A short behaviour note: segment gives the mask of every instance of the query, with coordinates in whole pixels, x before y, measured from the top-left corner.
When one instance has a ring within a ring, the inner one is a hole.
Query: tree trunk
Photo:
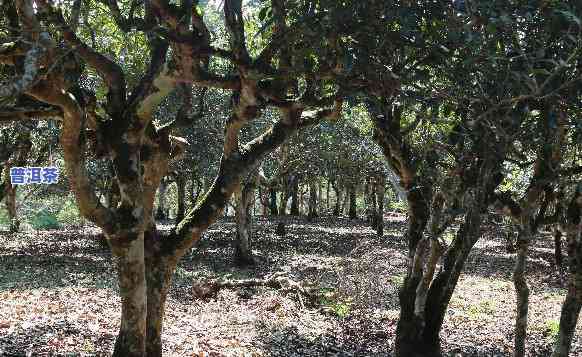
[[[357,209],[356,200],[356,189],[355,185],[351,184],[349,190],[349,199],[350,203],[349,208],[349,215],[350,219],[357,219],[357,212],[356,207]]]
[[[558,339],[552,355],[552,357],[567,357],[570,351],[572,342],[582,305],[582,198],[581,188],[579,187],[572,200],[568,208],[566,217],[567,221],[566,226],[566,230],[569,272],[568,279],[568,292],[565,300],[562,306]]]
[[[241,184],[239,189],[235,191],[234,197],[235,199],[235,212],[236,230],[235,253],[235,260],[238,266],[247,266],[254,265],[255,262],[252,251],[252,216],[250,208],[253,201],[256,186],[254,182],[255,178],[251,178],[248,182]]]
[[[203,188],[203,184],[201,180],[197,178],[194,171],[193,171],[191,175],[190,183],[191,181],[190,189],[188,195],[188,204],[190,208],[192,208],[196,206],[198,199]]]
[[[120,200],[119,186],[115,179],[112,179],[111,182],[109,191],[107,195],[107,207],[115,209],[118,205]]]
[[[118,273],[118,279],[122,305],[120,330],[116,340],[113,357],[141,357],[145,356],[147,307],[145,266],[144,261],[144,235],[143,231],[139,233],[132,233],[122,236],[109,237],[112,247],[112,251],[117,259]]]
[[[527,324],[529,300],[529,290],[525,274],[528,251],[531,235],[527,227],[521,227],[521,229],[517,241],[517,257],[513,275],[513,280],[516,293],[517,303],[517,313],[515,325],[514,356],[517,357],[525,357],[525,348],[527,333]]]
[[[333,213],[334,216],[340,216],[341,210],[342,196],[342,192],[341,188],[337,187],[335,185],[333,186],[335,193],[336,199],[334,208]]]
[[[281,190],[279,208],[279,215],[286,215],[287,211],[287,207],[288,201],[291,195],[290,189],[290,177],[288,176],[284,176],[281,180],[283,183]]]
[[[262,185],[258,185],[258,195],[260,203],[262,208],[261,213],[264,218],[268,215],[269,205],[269,199],[267,195],[267,193]]]
[[[180,222],[184,218],[186,207],[186,202],[185,197],[186,195],[185,190],[186,190],[184,178],[179,174],[175,174],[175,178],[177,189],[177,205],[178,203],[176,218],[176,222]]]
[[[375,189],[377,205],[375,221],[375,225],[376,231],[378,236],[382,237],[384,232],[384,206],[385,184],[385,179],[382,174],[378,179],[376,183],[376,187]]]
[[[291,205],[290,214],[293,216],[299,216],[299,199],[298,195],[299,187],[299,178],[294,176],[291,188]]]
[[[350,192],[350,190],[349,186],[346,186],[344,192],[344,197],[341,208],[341,214],[344,215],[345,213],[346,217],[349,213]]]
[[[562,268],[563,266],[562,245],[562,233],[557,226],[554,230],[554,249],[555,265],[556,271],[559,277],[561,282],[563,283],[563,272]]]
[[[326,215],[329,214],[330,206],[330,189],[331,184],[330,180],[327,181],[326,190]]]
[[[378,193],[377,191],[378,187],[375,179],[371,184],[372,184],[370,195],[371,207],[370,215],[371,227],[375,230],[377,231],[379,222],[378,219],[378,209],[379,205],[378,198]]]
[[[316,208],[316,214],[321,211],[324,210],[323,203],[322,186],[318,183],[316,183],[317,189]]]
[[[171,280],[176,266],[176,262],[170,260],[161,253],[160,243],[161,241],[155,227],[151,227],[145,234],[145,243],[146,251],[145,255],[146,271],[147,293],[146,346],[146,357],[162,357],[162,344],[163,320],[168,290],[171,285]]]
[[[425,314],[426,318],[426,326],[424,330],[424,340],[431,346],[440,347],[440,340],[439,336],[448,306],[461,273],[471,250],[481,235],[481,229],[482,219],[481,214],[483,207],[484,198],[480,197],[473,204],[469,205],[464,220],[451,244],[442,259],[442,265],[439,272],[431,284],[427,297],[427,306]]]
[[[19,231],[20,223],[17,214],[16,198],[17,186],[11,185],[8,178],[5,187],[5,205],[8,213],[8,217],[10,221],[10,232],[15,233]]]
[[[364,183],[363,197],[364,199],[364,218],[368,224],[370,224],[373,228],[373,216],[374,218],[373,210],[376,210],[372,208],[373,201],[372,197],[374,193],[371,182],[371,177],[367,177]]]
[[[163,179],[158,189],[158,205],[155,218],[158,220],[164,220],[168,219],[166,204],[167,200],[166,197],[167,187],[167,183],[166,179]]]
[[[309,194],[308,215],[308,220],[310,221],[317,217],[318,213],[317,212],[317,199],[318,201],[317,192],[317,187],[316,183],[314,179],[311,179],[308,184],[309,186]]]
[[[579,282],[575,284],[579,286],[573,288],[569,288],[566,298],[562,306],[559,326],[559,335],[553,352],[552,357],[568,357],[575,332],[577,323],[582,305],[582,299],[578,296],[576,298],[576,292],[571,290],[580,290],[580,281],[582,281],[582,277],[578,276],[577,278]]]
[[[274,216],[278,215],[277,200],[277,193],[275,189],[274,188],[270,188],[269,192],[270,196],[270,214]]]
[[[399,357],[412,356],[410,357],[421,356],[425,353],[430,356],[428,348],[424,348],[424,342],[422,339],[423,320],[415,315],[415,310],[416,290],[421,278],[419,274],[413,274],[413,263],[418,246],[423,236],[429,217],[428,204],[427,202],[428,196],[424,195],[418,190],[412,190],[407,198],[409,207],[409,221],[406,236],[406,240],[409,246],[408,259],[409,263],[406,277],[399,291],[400,310],[400,314],[397,326],[395,346],[395,355]]]

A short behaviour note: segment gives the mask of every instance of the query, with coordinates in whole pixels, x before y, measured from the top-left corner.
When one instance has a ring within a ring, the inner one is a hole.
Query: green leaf
[[[267,17],[267,16],[271,9],[269,6],[264,6],[260,11],[258,16],[260,21],[264,21]]]

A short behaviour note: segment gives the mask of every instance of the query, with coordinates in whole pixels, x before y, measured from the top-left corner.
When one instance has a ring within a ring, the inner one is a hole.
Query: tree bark
[[[327,180],[326,189],[326,215],[329,214],[330,206],[330,195],[331,183],[329,179]]]
[[[372,179],[369,175],[365,180],[363,194],[365,211],[364,212],[364,217],[367,223],[370,224],[373,229],[375,229],[374,225],[375,207],[375,201],[374,203],[375,198],[374,191],[372,185]]]
[[[563,283],[563,269],[562,271],[563,266],[562,243],[562,233],[558,227],[554,227],[554,249],[555,267],[559,278]]]
[[[241,183],[240,187],[234,192],[235,204],[236,238],[235,243],[235,260],[238,266],[250,266],[255,264],[254,257],[252,251],[252,220],[251,205],[253,201],[256,187],[256,178],[252,173],[253,177],[248,178],[245,182]]]
[[[377,209],[376,208],[375,225],[376,231],[378,236],[382,237],[384,233],[384,208],[385,186],[385,179],[383,175],[380,175],[377,180],[375,189]]]
[[[399,292],[400,310],[400,314],[397,326],[395,346],[395,355],[399,357],[412,356],[420,356],[424,354],[431,356],[428,346],[425,347],[422,338],[423,321],[415,313],[416,290],[421,278],[420,274],[417,273],[412,263],[415,259],[417,249],[422,237],[429,219],[429,213],[427,200],[428,196],[421,193],[419,189],[410,191],[407,197],[409,208],[409,220],[406,237],[409,246],[408,259],[409,261],[407,274],[401,287]]]
[[[356,197],[357,199],[356,192],[356,186],[352,183],[349,187],[349,215],[350,219],[357,219],[357,210]]]
[[[515,357],[524,357],[527,333],[527,326],[529,299],[529,290],[525,274],[528,251],[531,237],[531,234],[526,227],[521,227],[526,229],[521,230],[517,239],[517,257],[513,274],[513,280],[516,293],[517,303],[517,315],[515,325],[514,354]]]
[[[181,221],[184,217],[186,208],[186,192],[185,181],[183,177],[178,173],[175,176],[175,180],[177,188],[177,209],[176,220],[177,222]]]
[[[278,215],[277,200],[277,192],[274,188],[270,188],[269,190],[270,198],[270,213],[273,217],[274,216]]]
[[[347,184],[346,187],[344,189],[344,197],[340,211],[340,214],[343,215],[345,214],[347,217],[349,214],[350,192],[350,188]]]
[[[166,207],[167,205],[167,199],[166,194],[168,185],[166,179],[163,179],[158,189],[158,204],[155,218],[158,220],[164,220],[168,219],[168,211]]]
[[[322,186],[318,183],[316,183],[317,190],[316,205],[316,213],[319,212],[321,212],[325,210],[323,206],[323,202]]]
[[[299,216],[299,197],[298,193],[299,189],[299,177],[294,175],[293,178],[291,189],[291,205],[290,214],[293,216]]]
[[[557,342],[553,352],[552,357],[567,357],[569,354],[577,323],[582,305],[582,199],[582,188],[580,184],[567,209],[566,218],[566,231],[569,273],[568,278],[568,290],[565,301],[562,306],[559,328],[559,333]]]
[[[109,237],[113,253],[117,259],[118,271],[118,279],[122,305],[120,330],[116,340],[113,357],[143,357],[145,353],[147,308],[145,266],[144,261],[144,232],[129,234],[125,236],[117,236]]]
[[[163,322],[166,301],[172,278],[176,265],[176,261],[163,254],[161,250],[161,241],[156,228],[152,226],[149,230],[145,232],[145,254],[147,293],[146,344],[146,357],[162,357],[162,344]]]
[[[467,212],[463,223],[459,229],[455,238],[443,257],[441,269],[431,284],[427,296],[425,314],[426,323],[423,332],[423,341],[431,350],[440,352],[440,340],[439,336],[449,303],[466,261],[472,248],[479,238],[481,234],[480,230],[482,221],[481,216],[483,197],[471,205]]]
[[[15,233],[19,231],[20,223],[17,215],[16,194],[17,190],[17,186],[11,185],[8,178],[5,187],[5,205],[8,213],[8,217],[10,221],[10,226],[9,228],[11,233]]]
[[[317,185],[314,179],[310,179],[308,184],[309,186],[309,195],[308,216],[308,220],[310,221],[317,217],[318,216],[317,207],[317,203],[318,199],[317,194],[318,194],[317,189]]]
[[[333,188],[335,192],[336,199],[334,207],[333,214],[335,216],[340,216],[341,212],[342,196],[342,192],[341,188],[335,185],[333,185]]]

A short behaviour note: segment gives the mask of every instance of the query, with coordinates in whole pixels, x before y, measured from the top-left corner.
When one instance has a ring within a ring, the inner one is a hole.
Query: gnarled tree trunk
[[[252,251],[252,218],[251,205],[254,200],[254,196],[257,183],[257,179],[256,174],[253,173],[241,183],[239,188],[234,192],[235,206],[236,235],[235,244],[235,260],[238,265],[243,266],[254,265],[255,263],[254,257]]]
[[[113,354],[114,357],[142,357],[145,350],[146,342],[147,300],[146,291],[147,287],[145,271],[144,252],[144,231],[136,233],[130,233],[108,237],[112,247],[112,251],[117,260],[118,274],[118,279],[122,305],[120,329],[116,341]]]

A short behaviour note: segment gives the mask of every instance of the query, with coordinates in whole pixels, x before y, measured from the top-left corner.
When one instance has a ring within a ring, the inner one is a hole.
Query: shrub
[[[33,229],[38,230],[48,230],[59,229],[60,225],[55,215],[50,213],[49,211],[43,209],[32,216],[29,220],[29,222]]]
[[[4,209],[0,209],[0,226],[4,227],[8,227],[10,224],[10,219],[8,218],[8,214],[6,210]]]
[[[66,200],[56,215],[56,219],[62,224],[77,226],[83,225],[83,220],[74,201],[70,200]]]

